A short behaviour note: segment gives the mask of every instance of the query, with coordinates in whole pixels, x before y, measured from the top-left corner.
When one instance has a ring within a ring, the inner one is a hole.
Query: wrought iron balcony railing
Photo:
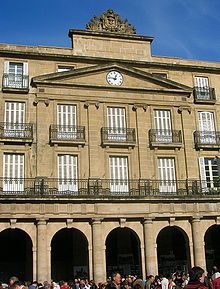
[[[196,131],[194,132],[194,136],[195,146],[198,147],[203,147],[207,146],[214,147],[220,147],[220,132],[218,131]]]
[[[194,87],[194,98],[196,102],[202,101],[215,102],[216,98],[215,94],[215,90],[214,88],[204,87]]]
[[[7,88],[18,89],[23,89],[28,90],[29,84],[29,77],[28,75],[18,74],[8,73],[4,73],[3,76],[3,89]]]
[[[101,138],[102,144],[120,143],[135,145],[136,141],[135,129],[133,128],[118,128],[105,127],[101,128]]]
[[[21,139],[32,140],[33,138],[33,124],[29,123],[13,123],[1,122],[0,125],[0,139]]]
[[[84,143],[85,141],[85,128],[84,126],[80,126],[62,125],[57,125],[51,124],[49,130],[50,138],[50,142],[60,142],[67,141],[76,142],[80,142]]]
[[[164,130],[150,129],[149,132],[149,136],[150,144],[153,146],[157,144],[163,144],[167,145],[171,144],[175,145],[176,144],[182,144],[182,137],[181,130]]]
[[[38,177],[29,179],[23,178],[0,178],[0,197],[35,197],[46,198],[50,197],[69,198],[101,198],[105,197],[108,198],[125,197],[133,198],[141,198],[153,196],[158,196],[162,197],[171,196],[181,196],[212,195],[220,195],[220,181],[216,180],[212,185],[207,182],[203,182],[196,180],[188,180],[174,181],[140,179],[136,180],[122,180],[100,179],[52,179],[44,177]]]

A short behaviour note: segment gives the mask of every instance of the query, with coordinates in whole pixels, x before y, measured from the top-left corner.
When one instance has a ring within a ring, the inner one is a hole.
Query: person
[[[220,277],[216,277],[213,282],[213,289],[220,289]]]
[[[120,273],[116,272],[117,273],[113,273],[111,276],[111,281],[107,284],[106,289],[120,289],[121,287],[121,277]]]
[[[9,278],[9,284],[8,289],[12,289],[11,288],[14,282],[19,281],[19,279],[17,277],[13,276]]]
[[[14,289],[20,289],[24,288],[24,284],[20,281],[16,281],[12,284],[11,288]]]
[[[205,287],[204,282],[205,273],[203,269],[200,267],[196,266],[192,268],[189,273],[189,282],[185,287],[184,285],[184,289],[207,289],[207,287]]]
[[[212,269],[212,278],[213,282],[216,278],[220,277],[220,274],[218,269],[217,266],[213,266]]]
[[[168,279],[169,277],[168,276],[164,276],[163,278],[162,276],[161,284],[161,288],[164,289],[168,289],[169,283]]]
[[[153,275],[149,275],[148,278],[147,283],[146,281],[145,288],[147,289],[151,289],[151,286],[154,281],[154,279],[155,279]]]
[[[38,287],[38,282],[37,281],[33,281],[29,287],[27,288],[30,289],[36,289],[37,285]]]

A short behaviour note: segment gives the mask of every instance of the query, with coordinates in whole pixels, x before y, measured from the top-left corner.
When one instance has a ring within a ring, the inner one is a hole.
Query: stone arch
[[[220,225],[214,224],[207,229],[204,236],[205,249],[206,265],[207,271],[211,271],[212,266],[215,265],[219,268],[220,266]]]
[[[51,241],[51,275],[52,279],[56,281],[63,280],[71,280],[74,276],[82,278],[88,278],[89,274],[89,257],[88,240],[84,233],[80,230],[72,227],[70,228],[63,228],[57,231],[54,235]]]
[[[166,274],[171,272],[175,272],[176,270],[180,270],[189,271],[191,264],[190,259],[190,255],[189,238],[186,232],[181,227],[177,226],[164,226],[159,232],[156,239],[157,246],[157,250],[158,270],[159,274]]]
[[[107,276],[114,271],[119,271],[123,277],[128,274],[138,275],[140,278],[142,275],[141,256],[141,252],[140,243],[141,245],[140,239],[138,235],[134,230],[129,227],[125,226],[126,227],[121,227],[117,226],[117,227],[111,230],[108,234],[105,240],[106,252],[106,266]]]
[[[0,257],[2,270],[1,271],[1,280],[4,282],[8,282],[9,277],[13,275],[17,276],[21,280],[27,280],[32,281],[33,277],[33,254],[32,250],[33,244],[32,240],[29,234],[25,230],[18,228],[13,228],[13,229],[9,227],[4,229],[0,231]]]

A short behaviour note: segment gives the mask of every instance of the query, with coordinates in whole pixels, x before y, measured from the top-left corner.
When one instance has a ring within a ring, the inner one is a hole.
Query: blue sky
[[[50,46],[71,47],[71,42],[68,36],[68,30],[73,28],[78,29],[84,29],[87,22],[95,15],[100,16],[102,12],[112,8],[115,13],[120,13],[122,19],[127,18],[130,23],[136,28],[138,34],[152,36],[155,38],[152,44],[152,55],[172,56],[190,59],[194,59],[220,62],[220,0],[2,0],[0,1],[0,43],[18,44],[27,45],[41,45]]]

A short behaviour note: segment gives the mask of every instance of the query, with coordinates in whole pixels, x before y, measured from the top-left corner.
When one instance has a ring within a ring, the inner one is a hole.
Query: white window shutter
[[[23,73],[24,75],[28,75],[28,63],[26,62],[24,63],[23,64]]]
[[[199,160],[199,162],[200,178],[202,190],[205,191],[207,190],[207,182],[206,178],[205,163],[204,157],[199,157],[198,162]]]
[[[9,71],[9,61],[5,61],[4,64],[4,73],[7,73],[8,75]]]

